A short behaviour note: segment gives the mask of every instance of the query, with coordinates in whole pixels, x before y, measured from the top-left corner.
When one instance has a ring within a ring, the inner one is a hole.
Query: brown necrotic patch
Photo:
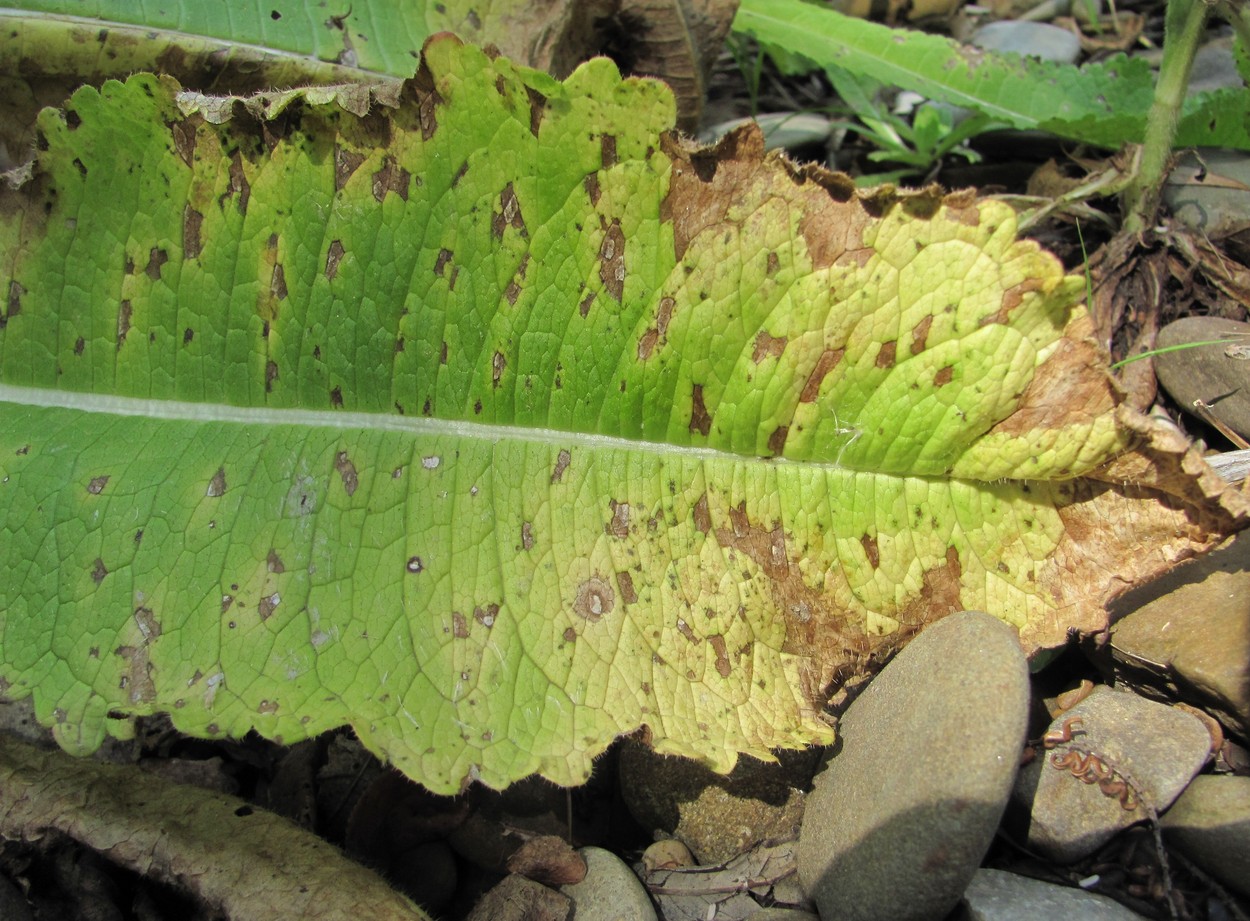
[[[695,527],[701,533],[707,535],[711,530],[711,521],[708,495],[704,492],[695,503],[692,510],[692,516]]]
[[[327,280],[332,281],[336,276],[341,262],[345,254],[345,249],[341,241],[337,239],[331,241],[327,251],[324,273]]]
[[[459,611],[452,611],[453,629],[453,634],[456,638],[463,639],[469,637],[469,628],[467,620],[463,613]]]
[[[526,521],[521,524],[521,546],[523,550],[528,551],[532,549],[535,542],[533,526],[531,522]]]
[[[275,592],[262,597],[259,601],[257,607],[258,613],[262,621],[268,620],[275,612],[281,602],[281,598],[280,594]]]
[[[76,356],[81,356],[85,350],[85,339],[81,336],[76,339],[74,346],[73,351]]]
[[[285,572],[285,566],[280,556],[275,549],[271,548],[268,553],[266,559],[267,570],[272,573],[279,574]]]
[[[565,472],[569,465],[571,460],[571,456],[569,450],[561,449],[558,454],[556,463],[553,469],[550,480],[552,484],[560,483]]]
[[[692,434],[696,432],[705,437],[710,433],[712,420],[704,402],[703,386],[695,383],[692,387],[692,402],[691,415],[688,427]]]
[[[498,389],[501,385],[501,380],[507,365],[506,357],[500,352],[496,350],[492,357],[492,389]]]
[[[526,90],[529,103],[530,116],[529,121],[529,128],[534,137],[538,138],[547,103],[547,97],[539,91],[527,85]]]
[[[876,367],[883,369],[893,367],[895,362],[897,346],[897,340],[892,340],[882,343],[880,346],[875,361]]]
[[[575,612],[588,621],[595,622],[613,610],[615,602],[615,594],[609,583],[597,574],[579,584],[576,591],[573,607]]]
[[[865,533],[860,539],[861,545],[865,553],[868,562],[872,569],[877,570],[880,565],[880,558],[878,542],[874,536]]]
[[[445,276],[446,267],[453,258],[453,251],[446,248],[440,248],[435,260],[434,270],[435,274],[441,277]]]
[[[343,188],[351,177],[365,160],[365,155],[355,151],[336,146],[334,156],[335,189],[336,193]]]
[[[228,182],[226,190],[218,200],[222,203],[232,197],[235,201],[239,214],[246,215],[250,197],[250,184],[243,165],[243,159],[240,152],[236,151],[232,156],[228,172]]]
[[[330,390],[330,402],[332,407],[337,409],[342,407],[344,403],[341,387],[336,386]]]
[[[288,291],[285,279],[285,273],[284,268],[281,263],[276,263],[273,267],[271,275],[270,286],[270,297],[275,300],[281,301],[286,299],[288,295]]]
[[[622,299],[624,282],[626,274],[625,257],[625,238],[618,219],[614,218],[607,227],[600,251],[600,279],[611,297],[619,303]]]
[[[193,167],[196,142],[196,126],[201,120],[198,115],[184,121],[175,121],[171,126],[171,133],[175,149],[187,168]]]
[[[211,478],[207,486],[205,496],[215,498],[223,496],[227,489],[227,481],[224,466],[218,468]]]
[[[776,428],[770,436],[767,444],[770,452],[775,456],[779,456],[783,454],[789,430],[788,426],[783,425]]]
[[[500,206],[498,211],[494,212],[492,219],[492,232],[496,239],[502,240],[506,228],[511,227],[527,237],[527,231],[520,205],[513,185],[510,181],[500,193]]]
[[[633,604],[637,602],[638,596],[633,583],[632,576],[628,571],[621,571],[616,574],[617,580],[617,584],[621,597],[623,603],[627,605]]]
[[[600,136],[601,158],[602,169],[609,169],[616,165],[618,161],[617,146],[617,140],[615,135],[605,133]]]
[[[344,489],[348,496],[353,496],[358,487],[359,483],[357,470],[346,451],[341,451],[336,454],[335,461],[335,468],[339,475]]]
[[[582,318],[586,318],[589,313],[596,296],[595,292],[588,292],[579,303],[579,313]]]
[[[86,489],[90,494],[97,495],[102,493],[110,480],[110,476],[106,475],[102,475],[91,478]]]
[[[483,606],[475,606],[473,613],[474,620],[488,629],[493,627],[497,621],[501,606],[496,603],[490,603]]]
[[[467,158],[460,166],[451,179],[451,187],[456,188],[467,174],[469,167],[469,163]]]
[[[163,265],[169,261],[168,253],[163,249],[158,247],[154,247],[150,249],[149,260],[145,268],[145,273],[151,280],[156,281],[160,279]]]
[[[652,354],[659,337],[659,332],[654,328],[647,329],[639,340],[637,350],[638,359],[642,361],[648,360]]]
[[[708,637],[708,641],[714,651],[716,658],[716,668],[718,673],[723,678],[729,677],[731,670],[731,664],[728,657],[726,643],[724,637],[719,634],[715,634]]]
[[[932,314],[928,314],[913,328],[912,335],[912,340],[910,348],[912,355],[918,355],[925,349],[927,342],[927,338],[934,318]]]
[[[1030,277],[1004,291],[1000,303],[999,310],[993,314],[982,318],[980,325],[999,324],[1009,324],[1011,313],[1023,303],[1027,296],[1045,288],[1045,283],[1043,279],[1036,277]]]
[[[767,357],[780,358],[788,343],[788,338],[784,336],[776,337],[761,329],[755,340],[752,356],[753,362],[758,365]]]
[[[933,383],[936,388],[940,388],[950,383],[953,379],[953,365],[947,365],[938,370],[934,377]]]
[[[94,561],[91,571],[91,577],[93,582],[97,585],[101,584],[104,579],[108,574],[109,571],[101,558],[97,557]]]
[[[267,360],[265,368],[265,387],[266,393],[272,392],[274,382],[278,380],[280,376],[280,372],[277,363],[272,360]]]
[[[593,207],[598,205],[601,194],[600,184],[597,173],[591,173],[586,175],[583,181],[584,188]]]
[[[204,218],[202,213],[187,204],[184,208],[183,221],[183,249],[184,257],[188,259],[198,258],[202,251],[201,229]]]
[[[800,403],[814,403],[819,397],[821,386],[826,376],[837,367],[844,354],[844,349],[839,348],[835,349],[825,349],[822,353],[806,382],[800,396]]]
[[[609,499],[609,507],[612,515],[604,528],[605,532],[615,538],[622,539],[628,536],[630,523],[630,507],[628,503],[621,503],[613,499]]]
[[[131,301],[127,299],[120,302],[117,320],[117,349],[120,350],[125,341],[131,327],[132,307]]]
[[[404,201],[408,200],[409,189],[411,174],[392,157],[386,156],[383,160],[382,166],[372,175],[372,194],[379,203],[383,202],[388,193],[394,192]]]

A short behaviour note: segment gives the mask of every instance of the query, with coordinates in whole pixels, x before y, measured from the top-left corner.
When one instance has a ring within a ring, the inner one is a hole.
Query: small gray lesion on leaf
[[[193,168],[196,142],[196,126],[203,119],[193,115],[192,119],[175,121],[171,126],[171,133],[175,149],[180,157],[188,168]]]
[[[17,280],[10,280],[5,311],[0,317],[0,329],[4,329],[10,320],[21,312],[21,296],[26,293],[26,289]]]
[[[101,557],[95,558],[91,572],[91,577],[93,581],[98,587],[106,577],[109,572]]]
[[[85,339],[81,336],[76,339],[73,351],[75,356],[81,356],[85,350]]]
[[[601,191],[600,184],[597,173],[589,173],[584,178],[583,185],[592,206],[597,206],[601,195]]]
[[[502,376],[507,364],[506,357],[499,351],[495,351],[492,357],[492,385],[493,389],[498,389],[501,385]]]
[[[534,532],[532,523],[528,521],[523,521],[521,527],[521,546],[526,552],[533,548],[535,541]]]
[[[502,605],[495,603],[489,603],[485,605],[474,606],[473,616],[476,621],[488,629],[492,628],[496,622]]]
[[[531,86],[525,86],[526,91],[529,102],[530,115],[529,126],[531,132],[534,137],[539,137],[540,129],[547,103],[547,96]]]
[[[87,490],[90,494],[97,495],[101,494],[104,490],[110,479],[110,475],[100,475],[91,478],[87,486]]]
[[[435,262],[434,273],[442,278],[445,274],[447,264],[451,262],[454,255],[453,251],[444,247],[439,249]]]
[[[280,378],[279,368],[276,362],[272,360],[267,360],[265,368],[265,392],[268,393],[272,392],[274,382]]]
[[[357,470],[346,451],[338,451],[335,458],[335,468],[339,475],[344,488],[348,496],[353,496],[358,487],[359,483]]]
[[[132,314],[132,304],[129,298],[121,301],[119,308],[117,322],[117,343],[116,347],[119,352],[123,345],[130,329],[131,318]]]
[[[274,548],[270,548],[266,558],[266,564],[267,570],[271,573],[280,574],[285,572],[285,566],[280,556]]]
[[[225,475],[224,466],[220,466],[211,478],[206,490],[206,496],[213,498],[220,497],[226,492],[227,486],[226,473]]]
[[[453,629],[453,635],[457,638],[463,639],[469,637],[469,629],[467,620],[462,612],[458,611],[452,611]]]

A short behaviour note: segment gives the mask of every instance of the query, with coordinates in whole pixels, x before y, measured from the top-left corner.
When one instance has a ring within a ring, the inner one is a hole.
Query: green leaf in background
[[[1154,75],[1144,59],[1121,56],[1079,67],[984,52],[937,35],[889,27],[851,17],[803,0],[743,0],[733,26],[736,33],[745,33],[770,46],[778,46],[824,66],[835,66],[890,86],[912,90],[932,99],[973,109],[996,121],[1020,129],[1039,129],[1095,145],[1114,148],[1141,140],[1153,93]],[[1188,101],[1176,139],[1176,146],[1208,145],[1250,150],[1250,96],[1240,89],[1204,94]]]
[[[1104,624],[1103,601],[1236,526],[1242,507],[1168,471],[1163,452],[1126,452],[1148,423],[1120,409],[1079,303],[1083,285],[1033,244],[1015,241],[1011,209],[967,196],[857,194],[848,179],[764,157],[758,132],[741,130],[713,150],[695,151],[673,134],[673,97],[656,81],[621,79],[609,61],[590,61],[563,83],[448,39],[435,41],[395,107],[354,116],[323,91],[270,94],[251,106],[220,103],[148,74],[80,89],[63,107],[42,112],[32,180],[0,197],[0,692],[34,699],[37,716],[70,751],[89,752],[128,715],[167,712],[180,730],[209,738],[255,731],[288,743],[345,723],[407,775],[442,793],[475,778],[498,787],[536,771],[559,783],[578,783],[613,737],[645,727],[655,747],[729,769],[738,755],[830,740],[820,713],[829,688],[947,612],[981,607],[1017,626],[1030,651]]]

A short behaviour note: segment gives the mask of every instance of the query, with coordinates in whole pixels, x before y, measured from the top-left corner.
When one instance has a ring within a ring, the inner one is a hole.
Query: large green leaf
[[[713,151],[692,151],[672,133],[673,99],[659,82],[621,79],[609,61],[591,61],[563,83],[448,39],[433,42],[396,108],[352,116],[325,90],[222,105],[148,74],[77,91],[61,110],[44,110],[33,180],[0,196],[0,537],[0,691],[26,697],[69,750],[89,752],[129,714],[169,711],[177,728],[207,737],[256,731],[288,742],[346,723],[407,774],[442,792],[474,777],[499,786],[537,770],[562,784],[579,781],[612,738],[645,725],[655,746],[729,768],[737,755],[830,739],[819,714],[828,686],[950,610],[982,607],[1016,625],[1030,650],[1103,623],[1102,600],[1233,526],[1235,515],[1178,481],[1168,505],[1146,490],[1075,478],[1090,474],[1162,483],[1166,457],[1124,453],[1142,422],[1118,411],[1073,280],[1033,244],[1015,241],[1012,211],[968,196],[857,194],[848,179],[764,158],[758,133],[738,132]]]

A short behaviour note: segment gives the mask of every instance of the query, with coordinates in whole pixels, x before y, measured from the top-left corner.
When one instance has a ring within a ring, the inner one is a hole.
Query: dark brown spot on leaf
[[[617,572],[617,583],[623,603],[627,605],[633,604],[637,602],[638,597],[632,581],[632,577],[630,573],[626,571]]]
[[[331,242],[328,248],[324,273],[327,280],[332,280],[336,277],[339,266],[345,254],[345,249],[341,241],[336,239]]]
[[[226,476],[224,470],[224,466],[218,468],[212,477],[206,489],[206,496],[215,498],[222,496],[226,492],[227,486]]]
[[[665,296],[659,302],[656,319],[656,330],[662,336],[666,335],[668,327],[670,323],[676,306],[676,302],[674,298],[670,296]]]
[[[530,115],[529,128],[534,137],[538,137],[540,133],[540,127],[542,122],[547,101],[547,97],[539,91],[527,85],[526,90],[529,101]]]
[[[90,480],[86,490],[91,494],[96,495],[101,494],[109,481],[111,476],[105,475],[94,477]]]
[[[515,305],[521,291],[521,287],[515,278],[510,281],[503,295],[510,305]]]
[[[534,545],[534,540],[533,527],[531,522],[526,521],[522,523],[521,532],[521,544],[523,549],[527,551],[532,549]]]
[[[1004,324],[1009,322],[1011,312],[1017,308],[1025,300],[1026,296],[1042,289],[1045,283],[1042,278],[1034,276],[1026,279],[1003,292],[999,310],[994,314],[983,318],[980,325],[985,326],[993,323]]]
[[[407,561],[405,567],[407,572],[411,574],[420,574],[424,569],[424,563],[420,556],[413,555]]]
[[[153,247],[150,251],[148,264],[145,268],[145,273],[151,280],[155,281],[160,279],[162,266],[170,260],[168,254],[165,250],[158,247]]]
[[[276,592],[261,598],[258,604],[258,612],[263,622],[266,620],[274,613],[281,602],[281,596]]]
[[[363,154],[340,147],[336,147],[334,156],[335,166],[335,192],[340,191],[366,158]]]
[[[556,464],[551,475],[551,483],[554,484],[561,482],[564,473],[570,464],[571,456],[568,450],[563,449],[559,451]]]
[[[576,613],[593,623],[612,611],[615,603],[615,593],[609,584],[599,575],[595,575],[581,583],[577,589],[573,607]]]
[[[607,231],[600,250],[600,278],[611,297],[619,303],[622,299],[624,282],[626,274],[625,259],[625,239],[618,219],[614,218]]]
[[[445,248],[440,248],[436,258],[434,269],[436,275],[443,276],[447,265],[453,258],[453,252]]]
[[[789,427],[784,425],[776,428],[770,436],[767,444],[770,452],[775,456],[781,456],[784,451],[785,445],[788,435]]]
[[[285,567],[279,555],[272,547],[267,554],[266,563],[268,571],[279,575],[285,571]]]
[[[583,184],[592,205],[597,206],[601,193],[600,185],[598,177],[596,173],[586,174]]]
[[[453,635],[457,638],[463,639],[469,637],[469,629],[467,620],[463,614],[459,611],[452,611],[453,627]]]
[[[337,386],[330,391],[330,401],[333,408],[341,408],[344,404],[341,387]]]
[[[465,160],[453,176],[451,182],[452,188],[456,188],[468,172],[469,166],[468,160]]]
[[[372,192],[374,197],[379,203],[383,202],[388,192],[394,192],[404,201],[408,201],[409,187],[411,176],[408,170],[400,166],[393,157],[388,156],[383,159],[382,167],[372,175]]]
[[[606,170],[616,165],[617,161],[617,140],[615,135],[605,133],[600,136],[601,156],[602,168]]]
[[[766,270],[766,274],[770,276],[774,275],[779,268],[779,255],[774,251],[770,251],[767,257]]]
[[[659,332],[654,328],[649,328],[638,341],[637,353],[639,360],[646,361],[651,355],[659,338]]]
[[[912,355],[918,355],[925,349],[928,335],[934,318],[932,314],[927,314],[916,326],[913,330],[912,335],[912,341],[910,349]]]
[[[76,356],[81,356],[85,349],[85,339],[81,336],[76,339],[73,351]]]
[[[800,396],[800,402],[807,403],[815,402],[819,396],[821,386],[826,376],[837,366],[844,354],[844,348],[825,349],[818,360],[806,383]]]
[[[584,296],[579,305],[579,314],[584,318],[588,316],[592,304],[595,299],[596,295],[593,291]]]
[[[196,129],[194,124],[187,121],[177,121],[170,127],[175,149],[185,165],[189,168],[193,166],[194,158]]]
[[[893,367],[895,362],[897,343],[896,339],[881,344],[878,351],[875,362],[876,367],[883,369]]]
[[[283,266],[279,262],[273,266],[270,287],[270,293],[271,297],[277,300],[284,300],[288,295],[288,291],[285,279],[285,275]]]
[[[704,402],[702,385],[694,384],[692,390],[692,405],[689,429],[692,433],[696,432],[706,437],[710,432],[712,421]]]
[[[496,623],[500,609],[500,604],[491,603],[484,606],[478,606],[474,608],[473,616],[476,621],[489,629]]]
[[[280,375],[279,368],[275,361],[271,360],[267,360],[265,370],[265,387],[266,393],[272,392],[273,383],[279,379]]]
[[[716,669],[722,678],[728,678],[731,672],[731,664],[728,657],[726,644],[723,635],[717,634],[708,636],[708,640],[716,656]]]
[[[184,257],[188,259],[196,259],[202,251],[201,229],[204,218],[202,213],[187,204],[184,208],[183,221],[183,247]]]
[[[97,557],[94,561],[91,573],[91,577],[94,583],[98,585],[102,582],[109,572],[101,558]]]
[[[755,340],[752,356],[753,362],[758,365],[767,357],[780,358],[788,342],[788,337],[774,337],[766,331],[761,330]]]
[[[934,376],[934,383],[935,387],[940,388],[950,383],[953,379],[953,365],[948,365],[941,368]]]
[[[865,533],[861,537],[860,541],[866,555],[869,564],[875,570],[879,568],[880,563],[880,559],[878,543],[875,537]]]
[[[336,454],[335,463],[335,468],[339,474],[344,488],[348,496],[354,495],[359,483],[357,471],[346,451],[341,451]]]
[[[575,642],[577,635],[575,629],[570,626],[563,631],[562,637],[566,643],[571,643]]]
[[[501,384],[501,379],[507,364],[505,356],[501,352],[497,351],[493,354],[492,361],[492,387],[497,390]]]

